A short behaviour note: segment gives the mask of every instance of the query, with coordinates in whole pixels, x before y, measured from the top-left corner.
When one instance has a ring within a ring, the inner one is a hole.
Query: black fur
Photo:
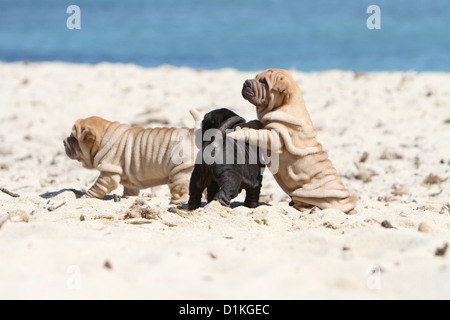
[[[237,143],[234,139],[226,137],[225,129],[233,129],[237,126],[242,127],[249,127],[255,129],[260,129],[264,126],[257,120],[246,123],[245,120],[230,110],[223,108],[214,110],[206,114],[202,122],[201,132],[196,132],[196,144],[200,148],[195,166],[190,180],[188,209],[193,210],[201,206],[201,199],[204,189],[207,188],[207,201],[218,200],[223,206],[229,206],[232,199],[235,198],[244,188],[246,191],[245,206],[252,208],[258,206],[260,191],[262,184],[262,173],[265,167],[259,149],[255,147],[251,147],[247,144]],[[208,164],[205,160],[205,153],[223,159],[223,164],[215,163]],[[219,129],[218,134],[209,141],[204,141],[203,138],[208,129]],[[230,164],[226,162],[227,152],[233,152],[233,150],[226,150],[226,147],[234,147],[233,161]],[[240,158],[244,163],[240,164],[236,161],[240,153]],[[242,150],[242,146],[245,146],[245,150]]]

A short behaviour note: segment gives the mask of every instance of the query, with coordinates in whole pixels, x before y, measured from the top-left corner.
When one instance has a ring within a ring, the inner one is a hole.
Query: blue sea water
[[[221,0],[0,0],[0,61],[60,61],[94,63],[105,61],[131,63],[152,67],[164,64],[211,69],[229,67],[245,70],[258,70],[270,67],[291,68],[306,71],[333,69],[342,69],[368,71],[387,70],[450,71],[450,0],[442,0]],[[81,10],[81,30],[69,30],[65,24],[70,15],[65,11],[69,5],[78,5]],[[369,5],[378,5],[381,12],[381,29],[368,30],[366,22],[370,15],[366,11]]]

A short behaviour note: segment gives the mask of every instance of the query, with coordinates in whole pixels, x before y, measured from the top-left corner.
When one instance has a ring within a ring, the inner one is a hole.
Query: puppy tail
[[[200,121],[202,120],[201,118],[201,114],[195,109],[190,109],[189,111],[194,120],[194,121],[198,122],[196,121]]]
[[[194,125],[195,130],[200,129],[201,125],[202,118],[200,113],[195,109],[190,109],[189,111],[195,122],[195,127]]]

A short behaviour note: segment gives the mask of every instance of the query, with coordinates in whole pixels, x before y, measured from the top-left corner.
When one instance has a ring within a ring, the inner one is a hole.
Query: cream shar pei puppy
[[[264,124],[264,129],[259,130],[244,128],[228,134],[235,139],[241,140],[264,147],[277,155],[279,163],[276,172],[271,170],[280,187],[292,198],[295,208],[302,211],[315,206],[321,209],[330,208],[336,208],[346,213],[355,213],[356,200],[344,186],[341,180],[326,153],[316,139],[316,133],[309,115],[305,107],[301,91],[287,70],[269,69],[259,74],[253,79],[245,81],[242,91],[243,97],[256,106],[258,119]],[[274,168],[270,164],[268,169]]]
[[[134,127],[116,122],[111,122],[99,117],[92,117],[85,119],[78,119],[74,125],[70,136],[64,140],[65,151],[69,158],[80,161],[85,168],[99,170],[100,174],[93,186],[88,190],[84,197],[102,198],[108,193],[117,188],[120,182],[124,187],[124,196],[134,196],[140,194],[138,190],[164,184],[168,184],[171,194],[171,203],[176,204],[186,203],[189,198],[189,183],[197,151],[194,141],[194,129],[184,128],[150,128]],[[200,121],[199,115],[191,110],[191,114],[196,120]]]

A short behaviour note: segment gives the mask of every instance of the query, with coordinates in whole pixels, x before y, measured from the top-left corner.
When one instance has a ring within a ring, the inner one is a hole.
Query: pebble
[[[418,229],[419,232],[422,232],[430,234],[434,234],[436,230],[435,231],[435,227],[433,223],[429,221],[424,221],[419,224]]]
[[[15,210],[11,211],[8,211],[9,219],[12,222],[28,222],[29,220],[29,215],[23,210]]]

